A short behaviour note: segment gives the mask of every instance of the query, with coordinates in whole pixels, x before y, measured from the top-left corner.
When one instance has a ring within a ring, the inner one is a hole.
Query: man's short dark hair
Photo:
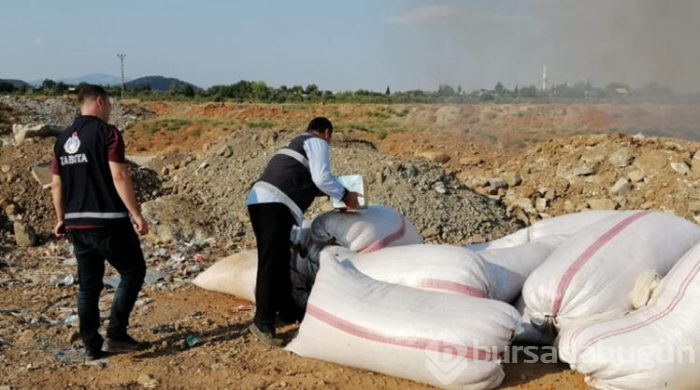
[[[109,96],[106,90],[102,87],[98,85],[89,84],[85,84],[79,88],[78,95],[78,102],[81,106],[85,100],[90,99],[96,99],[98,96],[105,100],[108,99]]]
[[[333,126],[330,120],[325,117],[317,117],[312,119],[309,123],[307,127],[307,132],[315,131],[321,133],[328,129],[328,130],[333,131]]]

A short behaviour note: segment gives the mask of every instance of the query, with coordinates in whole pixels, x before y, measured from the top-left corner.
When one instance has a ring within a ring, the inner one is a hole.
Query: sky
[[[298,1],[152,0],[91,1],[3,0],[0,6],[0,77],[27,80],[69,78],[92,73],[120,74],[118,53],[125,53],[125,74],[130,79],[153,74],[176,77],[203,87],[245,80],[260,80],[274,86],[317,84],[320,88],[334,91],[364,89],[383,91],[388,85],[393,90],[436,89],[440,83],[467,89],[492,88],[498,81],[509,87],[541,84],[542,69],[546,64],[550,83],[588,81],[600,86],[616,81],[638,86],[654,81],[683,92],[700,92],[700,45],[700,1],[694,0],[408,0]]]

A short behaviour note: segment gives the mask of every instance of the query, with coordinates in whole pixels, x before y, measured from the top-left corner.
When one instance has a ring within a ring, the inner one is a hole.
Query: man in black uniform
[[[290,323],[301,318],[303,311],[293,300],[290,266],[291,259],[290,234],[294,224],[300,225],[303,220],[303,215],[316,197],[326,195],[343,201],[349,209],[359,208],[358,197],[363,195],[346,190],[331,174],[329,156],[329,144],[332,138],[333,126],[327,118],[317,117],[310,121],[307,132],[292,139],[287,147],[283,148],[273,156],[257,182],[253,185],[246,202],[257,243],[258,253],[258,269],[256,283],[256,313],[249,331],[264,343],[276,346],[282,345],[282,340],[276,337],[275,328],[275,320],[278,313],[283,322]]]
[[[98,330],[100,325],[99,298],[103,286],[104,266],[105,258],[120,273],[121,281],[114,295],[109,324],[106,335],[106,351],[119,352],[138,350],[142,345],[127,334],[128,320],[144,280],[146,268],[138,237],[129,219],[130,214],[138,233],[147,234],[148,226],[140,211],[126,163],[123,138],[116,127],[108,124],[112,106],[109,96],[101,86],[87,85],[80,89],[78,96],[81,114],[57,139],[52,160],[52,194],[57,221],[54,232],[58,238],[67,234],[73,244],[78,266],[79,285],[78,300],[79,332],[85,345],[87,358],[91,360],[102,357],[103,339]]]

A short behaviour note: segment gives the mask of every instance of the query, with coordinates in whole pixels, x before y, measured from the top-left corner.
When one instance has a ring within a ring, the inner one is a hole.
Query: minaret
[[[547,69],[546,64],[543,68],[542,77],[542,92],[546,92],[547,88]]]

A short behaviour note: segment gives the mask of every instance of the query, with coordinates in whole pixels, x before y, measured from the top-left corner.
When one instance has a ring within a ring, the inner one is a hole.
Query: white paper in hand
[[[346,175],[344,176],[337,176],[336,178],[340,184],[350,191],[355,192],[362,194],[362,197],[358,197],[358,202],[361,207],[366,207],[367,205],[366,195],[364,185],[363,177],[360,175]],[[347,207],[343,201],[331,198],[333,208],[345,208]]]

